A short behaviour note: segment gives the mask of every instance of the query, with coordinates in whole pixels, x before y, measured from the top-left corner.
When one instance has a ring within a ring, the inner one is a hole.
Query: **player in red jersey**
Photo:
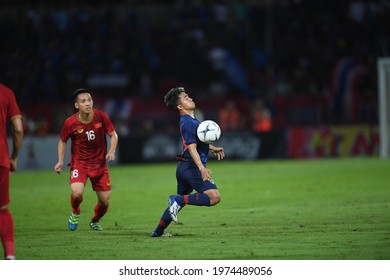
[[[0,145],[1,149],[0,156],[0,237],[4,251],[5,259],[10,260],[15,259],[14,232],[14,225],[13,218],[7,206],[10,202],[9,187],[9,175],[14,173],[16,171],[18,155],[23,141],[23,132],[22,117],[14,95],[13,91],[4,85],[0,83]],[[12,128],[13,146],[11,156],[10,156],[7,139],[7,121],[11,122]]]
[[[99,222],[108,210],[111,192],[110,179],[107,162],[115,160],[115,152],[118,141],[118,137],[114,127],[111,121],[106,113],[93,108],[93,101],[90,90],[82,88],[73,92],[74,105],[78,112],[67,118],[62,129],[58,146],[58,162],[54,168],[59,175],[62,171],[67,140],[71,139],[70,179],[71,195],[70,199],[72,210],[68,222],[68,226],[71,231],[77,230],[80,214],[80,205],[83,199],[84,188],[89,177],[93,189],[96,193],[98,201],[94,209],[94,215],[91,219],[90,226],[93,230],[98,231],[103,230]],[[106,135],[110,136],[110,147],[107,153],[107,146]]]

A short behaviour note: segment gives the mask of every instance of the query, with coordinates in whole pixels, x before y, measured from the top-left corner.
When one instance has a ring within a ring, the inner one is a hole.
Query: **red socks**
[[[91,221],[94,222],[94,223],[99,221],[105,214],[108,210],[108,206],[104,206],[97,203],[94,209],[94,211],[95,215],[93,216]]]
[[[108,205],[106,206],[100,205],[98,202],[94,208],[94,215],[91,220],[93,222],[97,222],[105,215],[108,210]],[[83,200],[83,197],[75,198],[71,195],[70,202],[71,200],[72,212],[76,214],[80,214],[80,205]]]
[[[5,257],[8,258],[13,257],[15,256],[14,235],[14,224],[12,216],[8,209],[7,208],[5,209],[0,211],[0,236],[4,250]]]

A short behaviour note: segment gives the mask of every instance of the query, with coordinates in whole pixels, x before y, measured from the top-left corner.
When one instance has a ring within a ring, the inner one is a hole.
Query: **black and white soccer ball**
[[[211,120],[203,120],[199,125],[197,129],[197,135],[200,141],[205,142],[203,143],[211,144],[218,140],[220,138],[221,134],[221,130],[218,124],[215,122]]]

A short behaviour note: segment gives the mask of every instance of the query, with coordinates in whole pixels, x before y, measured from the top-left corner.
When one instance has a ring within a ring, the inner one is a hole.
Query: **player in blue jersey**
[[[177,217],[178,213],[185,205],[208,206],[214,206],[220,202],[220,196],[217,187],[211,177],[211,170],[206,167],[206,164],[210,151],[220,160],[224,158],[224,151],[222,147],[218,147],[201,142],[197,137],[196,131],[200,121],[194,117],[194,113],[196,106],[194,101],[188,95],[183,87],[172,88],[164,97],[164,101],[166,105],[178,111],[180,115],[180,130],[183,147],[183,152],[181,156],[177,156],[179,161],[176,172],[177,184],[177,195],[171,195],[168,199],[168,206],[161,218],[155,230],[152,232],[151,237],[170,236],[164,233],[164,231],[172,221],[177,222]],[[197,192],[193,193],[194,189]]]

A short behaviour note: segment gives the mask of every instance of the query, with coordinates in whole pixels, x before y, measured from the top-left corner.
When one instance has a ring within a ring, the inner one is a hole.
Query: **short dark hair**
[[[176,87],[171,89],[170,89],[168,93],[165,95],[164,99],[164,103],[169,107],[177,110],[178,101],[179,97],[178,97],[180,93],[185,92],[185,91],[184,87]]]
[[[79,94],[84,93],[88,93],[92,95],[92,91],[86,88],[78,88],[80,89],[76,89],[72,94],[74,102],[76,102]]]

